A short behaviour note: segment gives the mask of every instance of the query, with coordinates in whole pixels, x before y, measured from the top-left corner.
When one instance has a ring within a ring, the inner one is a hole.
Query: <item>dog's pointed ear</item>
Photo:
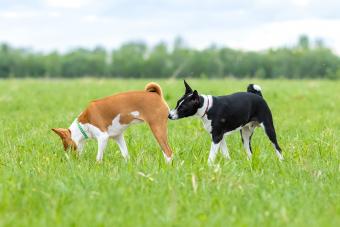
[[[70,133],[69,129],[59,128],[52,128],[53,133],[54,132],[59,136],[60,136],[61,139],[65,139],[65,138],[69,137]]]
[[[184,84],[186,89],[185,94],[192,93],[192,90],[188,83],[184,80]]]
[[[199,98],[200,100],[198,92],[196,91],[198,90],[194,90],[192,95],[192,99],[196,102],[199,103]]]

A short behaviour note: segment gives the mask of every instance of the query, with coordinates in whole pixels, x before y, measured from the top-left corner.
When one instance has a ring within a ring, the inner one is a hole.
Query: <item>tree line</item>
[[[321,39],[311,42],[307,36],[301,36],[295,45],[262,51],[245,51],[222,47],[214,46],[201,50],[189,48],[182,39],[177,38],[171,47],[162,42],[150,48],[143,42],[132,42],[124,44],[115,50],[109,51],[101,47],[90,49],[78,48],[65,53],[54,52],[46,53],[35,52],[29,49],[14,48],[7,44],[0,44],[0,78],[46,77],[55,78],[62,77],[71,78],[88,76],[97,77],[142,78],[156,77],[161,78],[181,78],[185,77],[202,78],[221,78],[229,76],[239,78],[317,78],[340,79],[340,58],[333,53],[331,49],[325,46]]]

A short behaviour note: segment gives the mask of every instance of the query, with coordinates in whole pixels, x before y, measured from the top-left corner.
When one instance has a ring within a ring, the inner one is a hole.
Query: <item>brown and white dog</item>
[[[172,151],[168,144],[167,137],[167,124],[169,108],[163,97],[161,87],[154,82],[147,84],[144,91],[133,91],[121,93],[97,100],[91,102],[87,108],[76,118],[68,129],[60,128],[53,128],[52,130],[59,135],[63,143],[65,151],[69,148],[77,151],[81,154],[86,138],[97,138],[98,146],[97,161],[101,161],[109,138],[114,138],[119,147],[124,158],[127,160],[129,156],[127,147],[123,135],[124,130],[131,124],[139,123],[144,121],[148,123],[154,135],[162,149],[167,162],[170,162],[172,158]]]

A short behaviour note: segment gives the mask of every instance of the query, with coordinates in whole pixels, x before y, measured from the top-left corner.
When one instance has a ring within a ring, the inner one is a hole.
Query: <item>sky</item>
[[[99,45],[109,49],[118,48],[121,44],[131,41],[142,41],[152,46],[162,41],[171,45],[176,37],[182,37],[187,45],[194,48],[201,49],[211,46],[212,44],[247,50],[264,50],[268,48],[294,45],[301,34],[307,34],[311,39],[323,39],[326,45],[332,48],[336,54],[340,54],[340,0],[334,0],[231,0],[126,0],[7,0],[0,0],[0,42],[6,42],[15,47],[33,48],[34,50],[47,52],[57,50],[62,52],[79,47],[92,48]]]

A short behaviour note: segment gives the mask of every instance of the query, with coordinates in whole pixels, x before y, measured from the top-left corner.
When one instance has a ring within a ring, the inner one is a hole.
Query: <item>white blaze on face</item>
[[[172,109],[174,110],[171,110],[169,114],[171,119],[178,119],[178,116],[177,109]]]
[[[191,96],[191,93],[190,95],[183,99],[178,105],[176,109],[171,110],[169,114],[171,119],[178,119],[178,112],[177,110],[186,99],[186,98]]]

